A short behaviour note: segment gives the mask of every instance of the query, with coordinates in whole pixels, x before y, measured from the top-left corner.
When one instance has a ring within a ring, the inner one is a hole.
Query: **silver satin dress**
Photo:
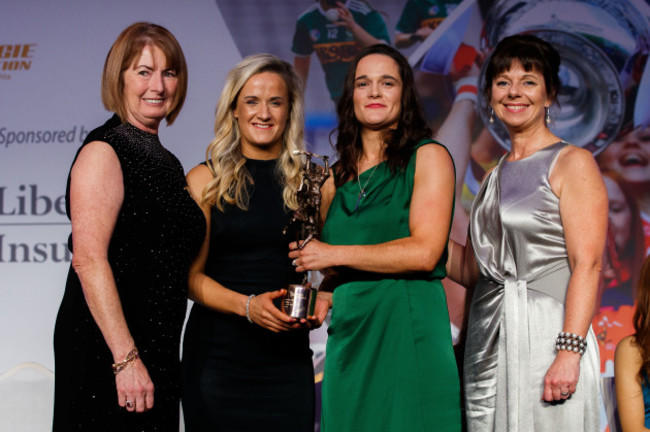
[[[588,348],[581,360],[581,369],[576,391],[567,401],[551,404],[541,401],[545,375],[555,358],[555,339],[563,327],[566,293],[571,272],[569,266],[559,209],[559,200],[552,191],[548,179],[560,151],[568,143],[558,142],[518,161],[507,162],[504,157],[483,184],[474,202],[471,214],[470,233],[481,275],[474,292],[470,310],[464,367],[466,410],[469,431],[599,431],[599,358],[596,339],[591,327],[587,336]]]

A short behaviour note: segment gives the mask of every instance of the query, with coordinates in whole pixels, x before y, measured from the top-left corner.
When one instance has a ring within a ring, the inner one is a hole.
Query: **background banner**
[[[213,135],[214,109],[227,71],[243,56],[266,51],[291,62],[306,82],[306,119],[308,147],[317,153],[333,155],[329,135],[336,126],[335,105],[347,66],[361,47],[357,38],[340,20],[331,0],[194,0],[188,3],[175,0],[110,1],[55,0],[51,2],[4,0],[0,18],[0,318],[0,374],[20,362],[35,361],[53,370],[52,339],[53,327],[71,257],[66,245],[70,229],[64,202],[66,180],[72,158],[87,133],[109,118],[100,101],[100,78],[105,56],[121,29],[140,19],[164,25],[178,38],[188,60],[189,88],[186,103],[174,126],[161,129],[161,142],[178,156],[187,171],[204,159],[206,146]],[[553,131],[560,137],[592,151],[604,174],[610,200],[610,231],[599,302],[593,324],[600,346],[604,394],[603,429],[614,429],[612,388],[614,348],[621,338],[633,332],[632,321],[639,264],[650,251],[650,115],[647,95],[650,88],[650,6],[648,0],[498,0],[494,1],[472,0],[345,0],[344,5],[371,40],[395,45],[410,59],[430,123],[439,140],[451,150],[457,169],[457,205],[453,236],[464,239],[469,207],[484,175],[509,148],[507,134],[500,122],[490,125],[480,76],[487,56],[502,37],[526,31],[550,41],[562,55],[560,109],[551,111]],[[465,289],[445,280],[452,324],[457,338],[464,319]],[[317,374],[323,369],[325,327],[312,334]],[[475,110],[459,112],[453,108],[468,87],[477,87]]]

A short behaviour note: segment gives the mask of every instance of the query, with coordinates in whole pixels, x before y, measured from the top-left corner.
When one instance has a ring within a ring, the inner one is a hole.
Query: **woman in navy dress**
[[[208,230],[201,253],[190,273],[190,295],[194,303],[186,329],[183,354],[183,407],[187,431],[314,431],[314,377],[307,325],[291,318],[277,307],[287,285],[300,280],[287,255],[290,238],[282,234],[293,210],[297,209],[296,192],[302,180],[301,159],[292,152],[303,149],[303,118],[301,85],[291,65],[271,55],[261,54],[243,59],[229,74],[218,104],[215,126],[216,135],[207,150],[208,161],[192,169],[187,176],[190,189],[203,210],[208,222]]]

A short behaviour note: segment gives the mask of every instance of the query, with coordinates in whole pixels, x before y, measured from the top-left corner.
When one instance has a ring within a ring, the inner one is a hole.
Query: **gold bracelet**
[[[120,372],[125,369],[128,364],[134,361],[139,358],[139,354],[137,348],[133,348],[127,355],[123,361],[118,363],[112,364],[112,368],[115,375],[116,375]]]

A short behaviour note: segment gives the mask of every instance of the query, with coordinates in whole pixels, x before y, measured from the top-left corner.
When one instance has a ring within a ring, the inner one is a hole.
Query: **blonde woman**
[[[297,277],[287,256],[289,239],[281,233],[297,203],[295,194],[301,180],[301,160],[292,152],[303,148],[303,106],[301,88],[292,66],[272,55],[260,54],[245,58],[229,73],[218,104],[214,138],[207,150],[207,162],[192,169],[187,177],[191,192],[203,210],[208,224],[207,234],[200,255],[190,271],[190,296],[194,302],[185,334],[183,365],[183,399],[186,430],[253,431],[267,430],[314,431],[314,380],[307,328],[277,308],[285,286]]]

